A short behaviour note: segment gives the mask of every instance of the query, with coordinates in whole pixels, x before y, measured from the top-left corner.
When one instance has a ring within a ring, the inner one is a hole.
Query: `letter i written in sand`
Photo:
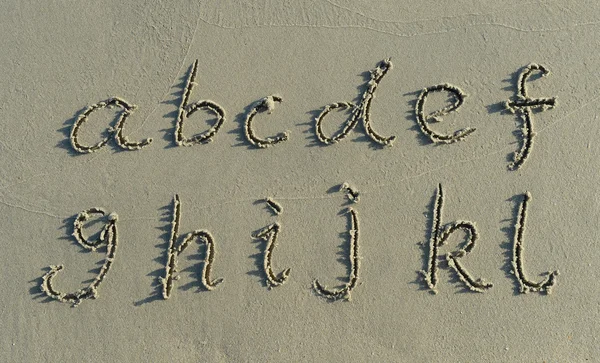
[[[263,228],[251,236],[255,239],[261,239],[267,242],[263,256],[263,271],[266,277],[267,283],[269,289],[282,285],[288,279],[290,272],[290,268],[286,268],[277,275],[273,272],[272,265],[273,254],[274,250],[277,245],[277,239],[281,230],[281,226],[277,221]],[[274,215],[280,215],[283,210],[282,206],[272,198],[266,198],[265,202]]]

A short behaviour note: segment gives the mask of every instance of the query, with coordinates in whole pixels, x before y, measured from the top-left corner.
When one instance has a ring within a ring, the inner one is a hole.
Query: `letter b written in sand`
[[[225,111],[221,106],[210,100],[202,100],[189,105],[188,103],[195,85],[197,85],[196,80],[198,64],[198,59],[193,64],[183,92],[181,103],[178,112],[175,128],[174,137],[174,141],[177,146],[191,146],[195,144],[199,144],[211,142],[225,121]],[[186,138],[183,133],[183,126],[185,120],[198,110],[205,110],[217,116],[215,124],[206,131],[202,133]]]

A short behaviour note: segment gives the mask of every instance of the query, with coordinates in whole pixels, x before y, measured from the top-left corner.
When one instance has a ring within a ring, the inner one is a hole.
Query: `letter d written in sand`
[[[359,120],[362,119],[364,131],[369,138],[374,142],[383,146],[392,146],[397,136],[383,136],[374,130],[371,121],[371,112],[372,102],[375,97],[375,93],[381,81],[392,67],[391,59],[387,58],[381,62],[375,69],[370,71],[370,79],[367,83],[367,87],[360,97],[360,101],[358,106],[351,102],[339,102],[326,105],[322,111],[315,119],[315,134],[320,142],[327,145],[334,144],[346,138],[351,131],[355,128]],[[322,125],[325,118],[330,112],[337,109],[346,110],[351,111],[351,116],[345,123],[341,130],[329,137],[324,133]]]

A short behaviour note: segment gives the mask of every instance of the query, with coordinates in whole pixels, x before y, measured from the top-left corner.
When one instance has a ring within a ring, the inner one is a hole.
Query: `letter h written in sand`
[[[446,260],[449,267],[453,270],[468,289],[475,292],[483,292],[492,287],[492,284],[487,282],[480,278],[475,279],[467,270],[460,260],[472,251],[479,236],[474,223],[469,221],[455,221],[442,226],[442,216],[444,199],[443,188],[439,183],[437,192],[434,198],[431,216],[431,223],[430,236],[428,244],[427,264],[426,269],[419,272],[423,277],[428,287],[433,293],[437,293],[436,288],[438,282],[438,278],[437,274],[439,261],[438,254],[438,249],[445,244],[450,236],[455,232],[461,230],[467,235],[467,241],[464,246],[455,251],[446,254]]]
[[[167,253],[167,261],[165,267],[165,276],[160,278],[160,282],[162,286],[162,295],[164,299],[168,299],[171,295],[174,281],[179,279],[177,267],[179,257],[191,243],[195,238],[200,243],[205,245],[206,249],[201,278],[201,282],[206,290],[212,290],[224,280],[221,278],[211,280],[210,276],[215,254],[215,240],[209,231],[205,230],[196,230],[187,234],[179,245],[176,244],[179,237],[179,230],[181,215],[181,204],[179,196],[175,195],[173,202],[173,212],[169,242]]]

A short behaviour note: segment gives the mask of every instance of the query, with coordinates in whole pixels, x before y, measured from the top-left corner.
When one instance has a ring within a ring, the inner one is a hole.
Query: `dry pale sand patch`
[[[0,139],[0,195],[2,250],[0,268],[0,362],[270,361],[521,362],[578,362],[598,360],[598,226],[600,222],[598,92],[599,7],[594,1],[548,2],[408,2],[347,0],[265,1],[175,1],[167,2],[42,3],[7,2],[2,8],[0,66],[5,70],[0,95],[3,135]]]

